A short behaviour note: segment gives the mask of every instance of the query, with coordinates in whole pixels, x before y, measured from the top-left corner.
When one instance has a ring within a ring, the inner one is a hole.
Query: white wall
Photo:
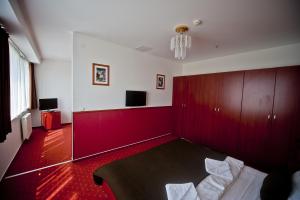
[[[181,74],[182,66],[162,58],[155,57],[129,48],[124,47],[86,35],[79,33],[73,33],[73,111],[90,110],[95,110],[121,108],[125,108],[125,90],[146,90],[148,93],[148,101],[147,106],[167,106],[172,104],[172,76]],[[102,86],[92,85],[92,63],[94,63],[110,65],[110,86]],[[161,90],[156,89],[156,74],[162,74],[166,75],[166,90]]]
[[[205,60],[189,63],[183,65],[183,75],[201,74],[210,73],[232,71],[245,70],[249,69],[268,68],[284,66],[296,65],[300,65],[300,43],[284,46],[279,47],[260,50],[237,54]]]
[[[0,180],[2,179],[4,175],[10,164],[14,158],[17,153],[19,149],[22,144],[22,139],[20,122],[20,118],[17,118],[12,121],[12,132],[8,134],[6,140],[2,143],[0,143],[0,169]]]
[[[67,61],[63,61],[53,60],[45,59],[47,60],[43,60],[41,64],[35,66],[35,76],[37,91],[37,99],[44,98],[58,98],[58,110],[61,110],[62,123],[70,123],[72,120],[72,91],[71,86],[72,82],[71,79],[72,73],[71,66],[71,62]],[[33,112],[32,110],[33,124],[34,127],[41,125],[40,116],[40,111],[34,110]]]

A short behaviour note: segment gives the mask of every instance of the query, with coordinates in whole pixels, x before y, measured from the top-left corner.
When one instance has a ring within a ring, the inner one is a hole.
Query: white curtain
[[[14,47],[10,44],[9,48],[10,52],[10,77],[11,99],[11,119],[13,119],[29,108],[29,63],[23,58],[20,55]]]

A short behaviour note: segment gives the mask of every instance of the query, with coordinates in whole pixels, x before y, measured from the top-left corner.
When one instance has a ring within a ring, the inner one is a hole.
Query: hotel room
[[[174,0],[130,0],[124,1],[84,0],[0,0],[0,199],[39,199],[174,200],[300,200],[300,32],[300,2],[296,0],[188,0],[184,1]]]

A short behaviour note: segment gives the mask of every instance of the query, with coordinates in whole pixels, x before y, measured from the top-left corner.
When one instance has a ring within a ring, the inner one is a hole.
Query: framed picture
[[[93,85],[102,85],[109,86],[109,65],[106,65],[93,63]]]
[[[156,89],[165,89],[165,75],[159,74],[157,74],[156,83]]]

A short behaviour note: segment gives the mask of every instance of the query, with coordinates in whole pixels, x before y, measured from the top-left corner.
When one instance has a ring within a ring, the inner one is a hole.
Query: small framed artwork
[[[109,65],[106,65],[93,63],[93,85],[100,85],[109,86]]]
[[[156,89],[165,89],[165,75],[159,74],[157,74],[156,83]]]

